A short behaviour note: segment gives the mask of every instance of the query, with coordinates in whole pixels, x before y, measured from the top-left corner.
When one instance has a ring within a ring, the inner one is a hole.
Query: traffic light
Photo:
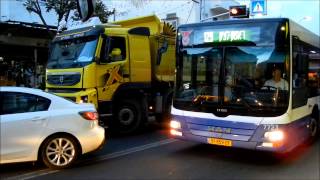
[[[230,6],[229,9],[229,13],[230,17],[239,18],[248,18],[249,16],[248,10],[246,6],[245,5],[241,5],[239,6]]]

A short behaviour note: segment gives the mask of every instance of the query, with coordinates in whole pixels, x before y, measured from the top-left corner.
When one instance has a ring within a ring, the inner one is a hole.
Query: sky
[[[320,7],[320,0],[267,0],[267,15],[262,17],[286,17],[291,19],[318,35],[320,35],[319,17],[320,17],[319,11]],[[246,5],[250,5],[250,0],[236,0],[241,4]]]
[[[319,18],[320,0],[267,0],[267,15],[262,17],[287,17],[297,22],[306,28],[319,35],[320,35]],[[1,20],[7,20],[13,17],[19,21],[19,20],[27,22],[41,22],[39,18],[36,15],[26,12],[23,6],[19,4],[24,0],[0,0],[0,8]],[[161,15],[164,12],[168,12],[170,9],[183,11],[187,11],[191,8],[187,8],[187,2],[191,0],[180,0],[182,5],[177,5],[182,7],[178,8],[169,2],[173,1],[165,0],[132,0],[140,4],[141,7],[138,12],[129,14],[135,16],[140,13],[145,14],[144,10],[145,11],[152,11],[149,13],[153,13]],[[149,8],[144,8],[140,1],[144,1],[148,6],[148,1],[159,1],[159,3],[154,4],[161,4],[160,7],[154,8],[152,10]],[[120,4],[125,7],[119,7],[119,8],[124,8],[128,6],[128,1],[122,0],[103,0],[107,6],[114,2],[124,2]],[[52,25],[56,24],[54,15],[49,13],[47,17],[49,20],[49,24]],[[8,2],[15,3],[18,8],[6,8],[6,4],[8,4]],[[242,4],[250,5],[250,0],[235,0]],[[305,17],[311,17],[311,20],[306,20]],[[224,0],[213,0],[212,1],[221,2]],[[5,17],[4,15],[9,15],[9,17]],[[188,18],[187,16],[182,18]]]
[[[320,15],[319,13],[320,5],[320,0],[267,0],[267,15],[259,17],[255,16],[250,18],[276,17],[284,17],[289,18],[300,24],[316,34],[320,35],[319,19]],[[175,7],[174,3],[170,3],[174,0],[133,0],[137,2],[146,1],[145,5],[140,7],[138,12],[133,12],[134,8],[122,12],[126,12],[130,15],[134,16],[140,13],[145,13],[145,11],[149,11],[150,13],[154,13],[160,16],[162,12],[169,12],[170,9],[174,9],[186,11],[190,9],[185,7],[179,8]],[[113,4],[117,4],[119,7],[119,9],[128,9],[127,3],[123,0],[104,0],[107,4],[108,7]],[[155,13],[153,8],[148,7],[149,1],[160,1],[154,4],[162,4],[157,9]],[[250,3],[250,0],[236,0],[236,1],[249,7]],[[185,3],[189,0],[180,0],[182,5],[186,5]],[[223,2],[226,0],[210,0],[218,2]],[[165,3],[159,3],[161,2],[167,2]]]

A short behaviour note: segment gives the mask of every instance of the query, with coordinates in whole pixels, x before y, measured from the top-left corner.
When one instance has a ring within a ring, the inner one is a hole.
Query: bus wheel
[[[126,134],[131,133],[137,130],[140,126],[142,121],[141,108],[140,104],[135,100],[125,100],[120,102],[116,109],[116,129],[118,133],[122,134]]]
[[[320,131],[318,130],[320,130],[319,127],[320,126],[319,123],[319,116],[318,118],[316,114],[318,113],[313,113],[311,117],[310,124],[309,123],[310,136],[310,140],[312,144],[319,136]]]

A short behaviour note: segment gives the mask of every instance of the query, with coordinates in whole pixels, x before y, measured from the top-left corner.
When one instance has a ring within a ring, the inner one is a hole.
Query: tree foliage
[[[24,7],[25,6],[27,11],[30,13],[32,12],[38,15],[40,18],[43,24],[48,27],[46,22],[44,18],[43,17],[41,7],[39,3],[39,0],[28,0],[24,3]]]
[[[58,26],[59,28],[59,23],[63,20],[67,23],[70,18],[74,20],[79,20],[79,14],[80,13],[76,12],[77,7],[76,0],[27,0],[24,4],[25,7],[28,12],[37,14],[40,18],[42,22],[47,28],[49,30],[47,23],[44,17],[43,16],[43,12],[41,8],[40,3],[45,5],[44,6],[46,12],[52,11],[52,10],[57,14],[57,18]],[[109,11],[107,7],[105,5],[102,0],[96,0],[96,4],[95,15],[99,17],[101,21],[101,22],[105,23],[108,22],[108,17],[113,14],[114,14],[115,11]],[[70,13],[73,12],[75,13]]]
[[[58,21],[58,27],[59,25],[59,24],[63,18],[67,22],[69,18],[70,12],[76,9],[77,7],[76,0],[46,0],[45,5],[47,13],[48,12],[52,10],[54,10],[56,13],[58,17],[57,19]]]
[[[106,23],[108,22],[108,17],[114,14],[115,13],[115,9],[114,9],[111,11],[108,10],[108,9],[102,1],[103,0],[97,0],[96,2],[95,15],[99,17],[101,21],[101,22]]]

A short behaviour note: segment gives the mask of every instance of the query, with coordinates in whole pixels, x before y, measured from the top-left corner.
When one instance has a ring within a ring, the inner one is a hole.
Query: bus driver
[[[268,80],[264,83],[265,88],[266,87],[270,86],[276,88],[280,90],[288,90],[288,83],[285,79],[281,78],[281,70],[279,68],[275,68],[272,73],[273,78]]]

